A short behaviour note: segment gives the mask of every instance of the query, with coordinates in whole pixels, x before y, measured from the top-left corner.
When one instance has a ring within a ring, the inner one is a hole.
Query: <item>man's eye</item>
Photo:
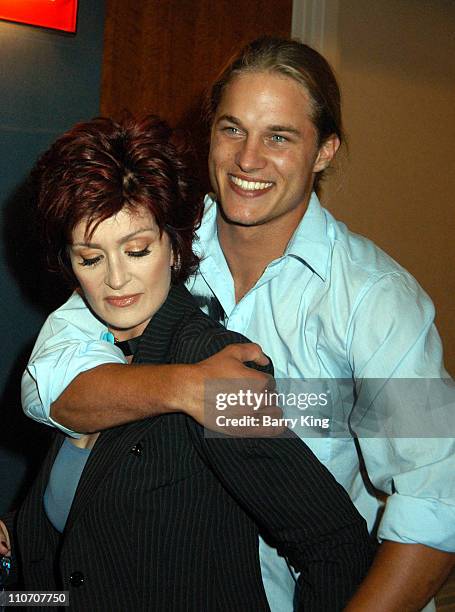
[[[241,134],[241,130],[237,127],[231,126],[227,126],[223,128],[223,130],[224,132],[230,135],[237,135]]]
[[[285,136],[278,134],[274,134],[269,138],[273,141],[271,142],[283,143],[288,141],[288,140]]]
[[[142,250],[138,251],[127,251],[128,256],[133,257],[143,257],[147,256],[151,252],[148,247],[147,247]]]
[[[101,260],[101,256],[95,256],[97,257],[90,258],[86,258],[82,257],[82,260],[81,265],[84,266],[93,266],[100,262]]]

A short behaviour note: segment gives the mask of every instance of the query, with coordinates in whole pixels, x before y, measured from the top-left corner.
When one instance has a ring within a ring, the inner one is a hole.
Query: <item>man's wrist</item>
[[[163,372],[163,409],[169,412],[183,412],[197,420],[200,420],[201,406],[203,403],[203,378],[201,374],[201,367],[197,364],[174,364],[170,366],[166,366],[166,372]]]

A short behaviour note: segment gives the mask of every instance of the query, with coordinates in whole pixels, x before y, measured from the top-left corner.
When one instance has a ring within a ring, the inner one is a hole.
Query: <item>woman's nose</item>
[[[127,284],[130,279],[130,275],[127,266],[122,263],[118,261],[114,261],[108,263],[108,264],[105,282],[111,289],[118,290]]]

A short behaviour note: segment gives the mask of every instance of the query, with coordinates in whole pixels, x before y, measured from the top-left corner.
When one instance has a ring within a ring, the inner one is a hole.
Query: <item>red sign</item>
[[[17,22],[70,32],[76,32],[77,0],[0,0],[0,19]]]

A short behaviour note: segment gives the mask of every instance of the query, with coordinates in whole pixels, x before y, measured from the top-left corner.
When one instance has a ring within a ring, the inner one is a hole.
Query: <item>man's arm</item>
[[[27,368],[22,377],[22,403],[25,414],[41,423],[59,428],[65,433],[74,437],[80,436],[77,432],[88,433],[159,414],[184,409],[201,423],[204,419],[204,395],[206,378],[218,378],[255,379],[259,386],[268,387],[273,383],[267,374],[255,372],[243,365],[243,361],[253,361],[259,365],[267,364],[268,360],[256,344],[232,347],[198,365],[148,366],[128,366],[120,349],[110,342],[107,328],[92,315],[79,295],[75,292],[65,304],[49,316],[38,337]]]
[[[79,374],[51,406],[51,416],[53,420],[71,430],[80,432],[89,433],[164,413],[183,410],[200,423],[204,425],[205,385],[207,380],[217,378],[253,381],[264,388],[271,384],[271,376],[245,366],[243,362],[254,362],[262,367],[270,362],[258,345],[252,343],[231,345],[205,360],[193,365],[129,365],[107,364]]]
[[[418,544],[405,544],[396,542],[386,541],[380,547],[370,570],[367,576],[347,607],[345,612],[416,612],[421,610],[430,600],[443,584],[455,564],[455,554],[442,551]]]
[[[358,434],[360,446],[370,480],[377,489],[389,495],[378,531],[382,543],[372,568],[347,609],[376,612],[411,611],[421,610],[441,586],[454,564],[455,536],[455,482],[446,476],[455,470],[454,388],[443,366],[441,343],[433,324],[434,310],[432,303],[412,278],[400,275],[382,278],[364,297],[353,319],[351,330],[350,356],[357,369],[358,397],[350,424]]]
[[[58,422],[53,422],[50,413],[51,404],[56,400],[76,376],[99,365],[108,363],[119,364],[126,364],[126,359],[120,349],[113,344],[113,338],[106,327],[91,314],[81,297],[76,292],[66,302],[49,316],[43,326],[38,336],[21,383],[22,405],[26,415],[40,423],[59,428],[66,434],[78,437],[72,430],[68,430]]]

